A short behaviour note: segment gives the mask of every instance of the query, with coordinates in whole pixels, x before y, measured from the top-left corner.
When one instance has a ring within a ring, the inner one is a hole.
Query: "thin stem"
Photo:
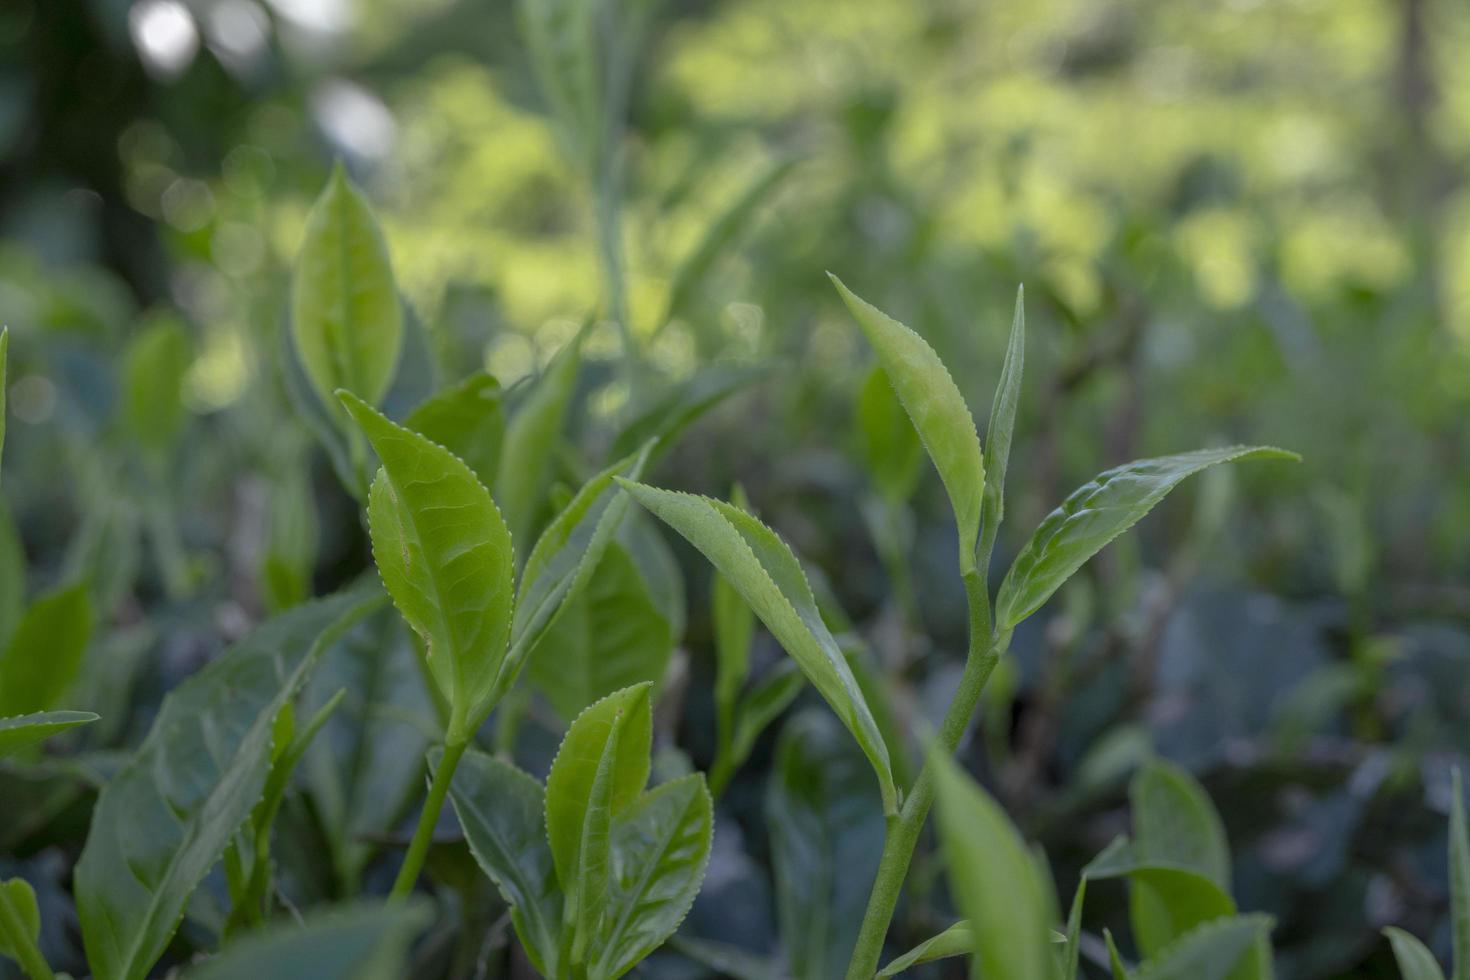
[[[22,969],[32,980],[54,980],[54,974],[29,933],[19,914],[8,899],[0,896],[0,935],[9,938],[10,952],[14,954]]]
[[[847,980],[869,980],[877,971],[884,941],[921,832],[934,799],[933,772],[926,762],[899,814],[888,818],[884,848],[868,904],[847,973]],[[1009,630],[991,637],[989,603],[982,575],[975,571],[964,576],[970,608],[970,641],[966,664],[959,685],[942,721],[937,739],[947,753],[953,753],[958,747],[988,681],[1010,640]]]
[[[393,886],[391,897],[396,900],[407,897],[413,888],[423,864],[455,770],[468,745],[468,739],[445,745],[443,755],[432,780],[427,798],[403,864]]]

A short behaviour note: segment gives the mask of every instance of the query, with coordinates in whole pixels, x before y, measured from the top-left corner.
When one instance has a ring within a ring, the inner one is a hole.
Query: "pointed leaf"
[[[380,403],[394,375],[403,336],[402,313],[386,245],[369,203],[338,164],[309,215],[292,282],[291,332],[300,361],[320,400],[334,413],[333,393],[340,388],[351,390],[373,405]]]
[[[703,881],[712,843],[713,805],[701,774],[694,774],[663,784],[646,794],[616,822],[612,844],[612,869],[604,928],[596,944],[592,975],[609,980],[623,975],[665,942],[687,915]]]
[[[755,630],[755,615],[738,591],[723,575],[716,571],[712,577],[711,592],[711,609],[716,659],[715,699],[718,753],[727,757],[732,747],[736,705],[749,672],[750,649]],[[732,492],[731,499],[735,505],[746,511],[752,510],[743,489],[737,483]]]
[[[1128,980],[1128,971],[1119,952],[1116,943],[1110,930],[1105,927],[1103,934],[1109,957],[1109,963],[1112,980]]]
[[[51,709],[60,701],[77,677],[92,631],[93,610],[86,583],[78,583],[43,595],[27,609],[0,661],[0,716],[23,714]]]
[[[1176,764],[1153,757],[1135,775],[1129,787],[1137,857],[1145,863],[1175,866],[1196,872],[1212,881],[1224,892],[1230,892],[1230,856],[1223,823],[1205,790],[1191,774]]]
[[[1146,962],[1135,975],[1135,980],[1226,980],[1247,963],[1263,943],[1267,942],[1273,921],[1269,916],[1253,915],[1221,919],[1201,925]]]
[[[797,699],[806,682],[804,675],[789,661],[783,661],[755,683],[738,704],[730,754],[732,768],[738,768],[749,756],[761,734]]]
[[[987,428],[985,444],[985,483],[980,552],[983,560],[989,557],[1004,514],[1004,486],[1019,403],[1024,369],[1025,340],[1024,287],[1018,287],[1013,322],[1000,378],[996,391]]]
[[[494,491],[514,538],[523,541],[529,540],[538,511],[544,501],[554,458],[578,375],[582,335],[580,333],[556,355],[512,416],[505,435]]]
[[[408,975],[409,954],[414,939],[431,923],[431,910],[426,904],[400,903],[336,908],[310,915],[305,924],[287,923],[274,925],[231,944],[220,954],[185,972],[186,980],[260,980],[264,978],[311,978],[315,980],[387,980]]]
[[[512,610],[514,571],[511,536],[491,496],[462,460],[416,433],[392,423],[354,395],[344,392],[341,400],[370,441],[383,464],[371,488],[368,511],[374,557],[385,586],[396,607],[427,644],[429,669],[452,709],[449,741],[463,741],[492,708],[498,674],[506,657]]]
[[[40,915],[35,893],[29,883],[19,877],[0,882],[0,957],[8,957],[24,967],[28,965],[29,958],[35,955],[40,932]]]
[[[1137,522],[1186,477],[1219,463],[1251,459],[1299,459],[1294,453],[1270,447],[1236,446],[1136,461],[1108,470],[1072,493],[1059,508],[1046,517],[1015,560],[1000,589],[996,604],[996,627],[1008,630],[1040,608],[1056,589],[1097,552]]]
[[[855,737],[878,775],[886,813],[896,812],[897,800],[887,748],[843,653],[823,621],[810,586],[795,556],[774,532],[738,507],[708,498],[620,481],[635,500],[687,539],[724,575],[799,666]]]
[[[380,593],[354,591],[301,606],[272,620],[169,693],[142,747],[98,796],[88,838],[75,872],[78,910],[89,964],[98,980],[143,980],[179,925],[189,896],[216,861],[260,798],[270,767],[272,733],[276,716],[297,693],[324,648],[381,601]]]
[[[1081,919],[1086,891],[1087,879],[1084,875],[1079,881],[1068,917],[1066,936],[1066,950],[1063,974],[1063,980],[1077,980],[1079,973]]]
[[[1053,963],[1050,935],[1054,911],[1048,908],[1049,883],[1043,882],[1029,848],[999,805],[937,748],[930,749],[929,763],[934,772],[939,835],[955,901],[973,928],[976,949],[972,975],[1020,980],[1050,980]]]
[[[405,420],[405,426],[455,454],[465,462],[484,486],[491,487],[495,484],[505,432],[505,423],[501,388],[495,378],[484,372],[477,372],[454,386],[440,391],[419,405]]]
[[[974,934],[968,921],[960,921],[915,947],[907,953],[895,959],[877,973],[877,977],[882,978],[896,976],[915,966],[945,958],[972,954],[974,950]]]
[[[958,526],[960,569],[965,574],[974,569],[985,482],[985,466],[974,420],[957,386],[933,349],[918,334],[853,294],[835,275],[832,280],[875,351],[896,393],[941,477],[952,504]]]
[[[471,749],[462,757],[451,784],[450,797],[474,858],[495,884],[511,910],[513,926],[534,967],[544,976],[557,976],[557,942],[561,929],[563,896],[558,886],[552,854],[546,836],[544,790],[535,779],[505,762]]]
[[[869,476],[882,498],[895,503],[906,501],[913,493],[919,478],[924,457],[924,447],[902,404],[898,399],[881,363],[874,363],[858,390],[855,409],[859,449]]]
[[[1206,922],[1236,914],[1236,906],[1231,896],[1212,880],[1193,869],[1164,863],[1154,863],[1140,857],[1134,845],[1119,838],[1084,869],[1084,876],[1094,880],[1123,877],[1130,881],[1130,916],[1137,943],[1144,956],[1152,956],[1189,931]]]
[[[58,711],[38,712],[19,716],[0,718],[0,759],[68,729],[98,720],[98,716],[91,712],[58,710]]]
[[[1444,980],[1443,972],[1433,955],[1418,938],[1403,930],[1395,927],[1388,927],[1383,930],[1385,936],[1389,939],[1399,970],[1402,980]]]
[[[1470,832],[1467,828],[1467,823],[1461,774],[1457,767],[1452,774],[1451,819],[1449,833],[1449,869],[1451,890],[1453,953],[1453,980],[1470,980]]]

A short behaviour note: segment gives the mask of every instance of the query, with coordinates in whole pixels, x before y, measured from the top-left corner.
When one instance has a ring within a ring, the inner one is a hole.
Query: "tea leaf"
[[[687,915],[703,881],[712,843],[713,805],[702,775],[694,774],[664,784],[642,796],[614,826],[612,846],[612,871],[604,927],[595,945],[596,957],[590,975],[609,980],[623,975],[665,942]]]
[[[974,420],[959,390],[932,347],[916,333],[856,296],[835,276],[830,277],[874,349],[887,376],[940,475],[952,504],[958,527],[960,571],[966,574],[974,569],[985,482],[985,465]]]
[[[563,611],[530,655],[530,678],[562,718],[572,719],[589,705],[612,692],[640,682],[658,683],[663,677],[676,642],[669,622],[663,615],[634,560],[616,540],[609,545],[584,588],[566,602]]]
[[[796,700],[806,683],[806,678],[791,661],[782,661],[752,687],[738,703],[730,749],[728,766],[733,773],[748,758],[761,734]]]
[[[1201,925],[1149,960],[1134,975],[1136,980],[1226,980],[1247,963],[1255,950],[1267,942],[1273,921],[1268,915],[1248,915],[1222,919]]]
[[[75,871],[77,905],[88,961],[97,980],[142,980],[164,950],[180,922],[189,897],[257,803],[269,773],[274,719],[300,688],[324,649],[381,601],[380,595],[358,590],[304,605],[266,622],[243,641],[168,694],[150,732],[135,755],[99,794],[88,838]]]
[[[1038,867],[1024,841],[999,805],[964,773],[938,746],[930,748],[929,763],[934,772],[939,836],[955,901],[974,931],[975,947],[972,975],[1027,980],[1049,980],[1053,962],[1050,935],[1053,910],[1048,907],[1049,884],[1041,881]]]
[[[868,891],[874,879],[883,842],[884,824],[863,756],[827,712],[815,708],[790,719],[782,729],[767,792],[765,814],[775,881],[779,932],[792,977],[802,980],[819,980],[842,975],[857,936]]]
[[[1382,931],[1389,940],[1400,972],[1402,980],[1444,980],[1443,972],[1432,954],[1419,939],[1404,930],[1394,927],[1388,927]]]
[[[63,731],[99,720],[97,714],[83,711],[45,711],[11,717],[0,718],[0,758],[10,755]]]
[[[587,904],[604,901],[611,819],[627,811],[642,791],[650,773],[651,729],[650,684],[644,683],[611,694],[582,712],[571,724],[548,774],[546,793],[546,826],[559,882],[567,892],[579,891],[579,914],[596,921]]]
[[[1084,870],[1083,876],[1095,880],[1126,876],[1130,883],[1130,914],[1137,944],[1146,957],[1156,954],[1187,932],[1208,921],[1234,915],[1237,911],[1233,898],[1213,880],[1193,869],[1145,860],[1133,845],[1120,838],[1098,855]]]
[[[1463,788],[1459,768],[1452,772],[1451,789],[1452,793],[1449,835],[1449,874],[1450,878],[1453,952],[1452,980],[1470,980],[1470,832],[1467,827]]]
[[[508,763],[471,749],[461,759],[450,788],[450,797],[473,856],[511,908],[512,924],[534,967],[544,976],[558,976],[557,940],[561,930],[563,896],[558,886],[553,857],[546,837],[545,792],[536,780]]]
[[[557,121],[568,152],[574,161],[585,167],[591,167],[600,146],[601,121],[600,72],[597,41],[599,4],[590,0],[521,0],[517,6],[520,27],[539,83]]]
[[[58,589],[36,600],[26,611],[0,661],[0,716],[25,714],[54,708],[75,680],[92,633],[93,612],[89,592],[84,582]]]
[[[987,427],[985,446],[985,483],[980,552],[981,560],[988,560],[1004,513],[1004,485],[1019,403],[1024,370],[1025,340],[1024,290],[1018,288],[1011,332]]]
[[[925,941],[889,963],[875,976],[882,978],[896,976],[915,966],[945,958],[971,954],[974,950],[974,935],[969,922],[961,921]]]
[[[736,704],[749,672],[750,647],[754,636],[755,616],[749,605],[723,575],[716,571],[712,577],[711,607],[716,658],[716,675],[714,693],[719,754],[729,756],[733,743]],[[731,495],[734,504],[747,512],[751,509],[743,488],[736,484]]]
[[[580,363],[581,333],[557,354],[512,416],[503,443],[494,491],[515,540],[529,540],[538,511],[545,497],[552,470],[551,466],[575,386]]]
[[[403,337],[403,317],[386,245],[370,205],[339,162],[309,214],[293,280],[291,306],[291,332],[300,360],[321,401],[334,413],[333,393],[340,388],[351,390],[374,406],[381,401],[394,375]]]
[[[185,417],[182,399],[182,385],[191,360],[190,340],[184,325],[174,316],[163,316],[154,320],[133,338],[124,356],[122,416],[133,439],[147,451],[156,455],[170,448],[179,434]]]
[[[1110,929],[1104,928],[1103,933],[1105,943],[1108,953],[1110,970],[1113,980],[1128,980],[1128,972],[1124,964]]]
[[[37,976],[27,968],[39,954],[37,948],[40,931],[40,915],[35,893],[29,883],[19,877],[0,882],[0,955],[16,961],[32,977]]]
[[[453,453],[465,462],[485,487],[495,486],[505,432],[501,387],[495,378],[484,372],[477,372],[456,385],[440,391],[419,405],[405,420],[405,426]]]
[[[768,375],[771,370],[760,366],[749,367],[723,367],[703,370],[678,386],[627,425],[614,440],[609,454],[613,456],[627,455],[654,439],[653,455],[657,455],[672,445],[679,433],[723,401]]]
[[[859,447],[870,478],[883,498],[891,502],[902,502],[912,496],[918,480],[923,459],[924,447],[906,411],[898,399],[881,363],[876,363],[869,371],[858,391],[856,410]]]
[[[633,498],[693,544],[735,588],[800,667],[858,741],[878,776],[886,813],[896,812],[897,799],[886,745],[843,654],[821,618],[811,588],[795,556],[773,531],[737,507],[711,499],[619,480]]]
[[[309,916],[305,924],[278,924],[230,944],[223,952],[184,974],[187,980],[260,980],[264,978],[310,977],[314,980],[382,980],[409,975],[408,964],[412,942],[431,922],[431,910],[425,903],[398,903],[340,908]]]
[[[1068,916],[1066,934],[1066,948],[1062,980],[1077,980],[1079,968],[1081,925],[1081,918],[1086,892],[1087,879],[1084,875],[1079,881]]]
[[[1223,891],[1230,892],[1230,856],[1223,823],[1204,789],[1190,773],[1173,763],[1152,757],[1137,772],[1129,786],[1137,856],[1146,863],[1175,866],[1196,872],[1212,881]]]
[[[426,642],[429,670],[451,707],[448,741],[463,742],[493,706],[498,674],[506,658],[511,621],[514,572],[511,536],[491,496],[464,462],[422,436],[393,423],[351,393],[339,395],[383,462],[369,494],[368,514],[374,557],[386,588],[396,607]]]
[[[1002,584],[996,603],[996,627],[1008,630],[1040,608],[1056,589],[1097,552],[1137,522],[1186,477],[1219,463],[1251,459],[1299,459],[1296,454],[1270,447],[1246,447],[1239,446],[1136,461],[1104,472],[1071,494],[1062,505],[1046,517],[1016,559]]]

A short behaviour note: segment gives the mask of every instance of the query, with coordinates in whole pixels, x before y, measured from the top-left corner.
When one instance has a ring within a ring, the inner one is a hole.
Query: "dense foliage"
[[[1470,676],[1469,202],[1456,166],[1470,137],[1458,62],[1470,14],[1444,0],[1192,4],[579,0],[338,4],[242,0],[22,0],[0,17],[0,444],[0,976],[191,977],[834,977],[1183,978],[1470,977],[1470,844],[1459,777]]]

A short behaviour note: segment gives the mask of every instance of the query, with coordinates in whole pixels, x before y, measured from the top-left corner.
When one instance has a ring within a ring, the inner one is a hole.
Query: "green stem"
[[[888,818],[884,848],[868,904],[846,976],[848,980],[870,980],[877,971],[884,941],[922,829],[934,800],[933,772],[926,762],[899,814]],[[1010,640],[1009,630],[991,637],[989,603],[982,576],[974,571],[965,576],[970,609],[970,642],[966,664],[958,687],[941,723],[938,740],[948,754],[956,751],[988,681]]]
[[[22,969],[33,980],[54,980],[54,974],[29,933],[20,916],[8,899],[0,896],[0,934],[8,938],[11,949]]]
[[[403,864],[392,889],[391,896],[395,900],[407,897],[413,888],[423,864],[455,770],[468,745],[468,739],[445,745],[442,758],[432,780],[427,798]]]

